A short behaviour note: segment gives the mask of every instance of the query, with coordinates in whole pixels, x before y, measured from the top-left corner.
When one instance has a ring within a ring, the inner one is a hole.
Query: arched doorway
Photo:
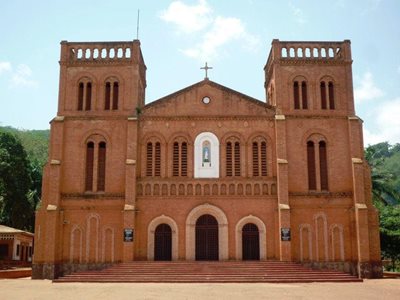
[[[155,235],[154,248],[154,260],[159,261],[167,261],[172,260],[172,232],[171,228],[168,224],[162,223],[164,224],[160,224],[156,227],[154,235]]]
[[[247,223],[247,224],[243,226],[242,233],[242,246],[243,260],[259,260],[260,258],[260,253],[259,232],[258,228],[255,224],[251,223]]]
[[[195,249],[196,256],[196,260],[219,260],[219,251],[218,228],[218,223],[215,217],[209,214],[205,214],[198,218],[196,222],[196,231],[195,235],[196,243],[195,241],[196,251]]]

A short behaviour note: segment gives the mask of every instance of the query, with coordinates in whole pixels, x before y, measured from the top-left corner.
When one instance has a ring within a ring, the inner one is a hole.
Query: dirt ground
[[[247,284],[190,284],[120,283],[53,283],[48,280],[32,280],[28,278],[21,279],[0,279],[0,300],[26,299],[31,300],[37,299],[66,300],[88,300],[93,299],[97,300],[112,299],[120,300],[129,299],[172,299],[176,300],[185,299],[226,299],[230,300],[239,299],[307,299],[342,300],[361,299],[365,300],[372,299],[400,299],[400,279],[366,280],[362,283],[320,283],[298,284],[265,284],[261,283]]]

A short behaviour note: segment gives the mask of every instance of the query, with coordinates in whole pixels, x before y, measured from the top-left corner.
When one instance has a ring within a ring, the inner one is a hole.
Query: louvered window
[[[261,142],[261,175],[263,176],[267,176],[267,147],[266,142]]]
[[[173,176],[179,176],[179,144],[178,142],[174,142],[173,147]]]
[[[232,143],[230,142],[228,142],[226,146],[226,176],[232,176]]]
[[[241,169],[240,152],[240,144],[239,142],[235,142],[234,151],[234,168],[235,176],[240,176],[241,174]]]
[[[181,146],[181,176],[187,176],[187,168],[188,164],[187,151],[187,143],[185,142],[183,142]]]
[[[161,144],[158,142],[156,142],[155,147],[155,157],[154,176],[161,176]]]
[[[253,160],[253,176],[259,176],[259,157],[258,144],[257,142],[253,142],[252,146]]]
[[[146,148],[146,176],[152,176],[153,174],[152,170],[153,168],[153,144],[150,142],[148,142]]]

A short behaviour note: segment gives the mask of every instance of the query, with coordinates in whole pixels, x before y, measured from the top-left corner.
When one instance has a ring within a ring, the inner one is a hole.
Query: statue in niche
[[[205,141],[202,146],[202,164],[203,168],[205,166],[210,167],[211,165],[211,156],[210,147],[210,143],[209,141]]]

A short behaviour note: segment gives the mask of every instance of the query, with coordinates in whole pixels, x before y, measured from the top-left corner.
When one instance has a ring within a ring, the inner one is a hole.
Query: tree
[[[400,259],[400,206],[385,206],[381,205],[379,209],[380,213],[380,235],[382,252],[382,256],[391,259],[392,264],[391,268],[394,272],[396,269],[396,264]]]
[[[380,202],[387,205],[387,204],[392,205],[400,203],[400,195],[399,191],[396,187],[395,183],[397,179],[397,174],[395,174],[386,166],[386,162],[392,154],[391,147],[387,142],[369,146],[365,150],[365,156],[371,168],[372,191],[373,197],[374,202]],[[396,147],[393,149],[397,149]]]
[[[32,231],[34,226],[34,218],[35,200],[31,189],[32,185],[31,170],[27,155],[19,140],[13,135],[9,133],[0,132],[0,223],[20,229]]]

